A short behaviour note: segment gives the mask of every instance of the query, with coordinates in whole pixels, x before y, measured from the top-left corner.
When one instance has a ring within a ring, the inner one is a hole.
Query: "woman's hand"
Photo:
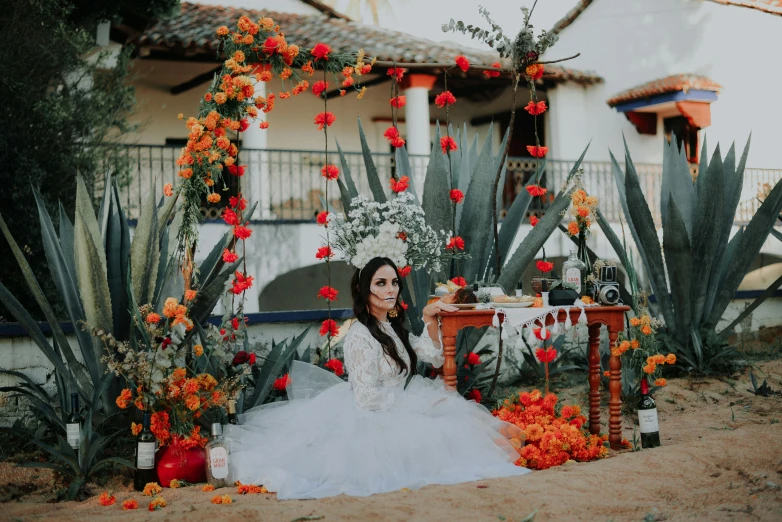
[[[439,300],[429,304],[423,308],[422,312],[424,316],[433,317],[437,315],[441,312],[453,312],[459,309],[449,304],[454,300],[454,295],[448,295]]]

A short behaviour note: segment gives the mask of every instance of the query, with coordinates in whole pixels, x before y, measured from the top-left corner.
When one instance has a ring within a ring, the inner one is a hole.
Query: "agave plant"
[[[742,227],[730,238],[743,184],[744,171],[749,148],[749,139],[737,166],[733,145],[723,160],[718,145],[709,163],[704,140],[698,178],[693,181],[684,151],[672,140],[664,143],[661,201],[662,239],[661,243],[648,205],[641,188],[635,167],[625,144],[625,169],[624,173],[612,154],[613,171],[626,220],[646,272],[659,312],[665,320],[668,337],[678,352],[679,360],[691,369],[706,372],[731,354],[724,337],[781,283],[776,282],[730,325],[717,334],[716,327],[748,269],[771,231],[782,208],[782,183],[777,183],[746,227]],[[610,228],[599,219],[600,226],[627,268],[627,251]]]
[[[491,127],[479,152],[477,135],[469,144],[466,127],[455,134],[459,147],[451,153],[451,168],[438,146],[433,146],[424,182],[423,193],[419,198],[412,183],[411,190],[425,212],[427,223],[436,230],[452,230],[466,241],[465,251],[471,257],[452,264],[449,274],[440,274],[443,280],[459,275],[468,281],[493,280],[503,288],[514,288],[525,269],[561,221],[561,213],[568,207],[570,191],[566,189],[559,193],[541,220],[528,234],[514,252],[509,251],[533,197],[525,190],[520,191],[509,209],[499,232],[499,249],[502,268],[501,274],[494,273],[495,243],[492,233],[492,215],[486,209],[491,208],[492,198],[500,198],[501,194],[492,194],[494,178],[504,156],[492,153],[493,132]],[[403,299],[411,306],[407,314],[413,333],[420,335],[423,330],[422,312],[436,281],[424,269],[411,272],[411,284],[404,287]],[[359,133],[369,186],[375,201],[386,201],[385,186],[380,179],[372,158],[363,129],[359,119]],[[338,182],[343,206],[348,212],[350,202],[358,193],[345,157],[339,147],[342,170]],[[458,379],[460,391],[465,391],[477,383],[484,383],[486,379],[478,374],[492,361],[487,361],[474,369],[459,369]],[[485,330],[481,329],[467,334],[460,334],[456,358],[461,358],[467,352],[476,351]],[[395,163],[398,176],[414,178],[406,150],[402,147],[396,150]],[[456,207],[454,215],[448,192],[456,187],[464,193],[464,202]],[[543,159],[528,185],[541,183],[547,163]],[[579,169],[585,150],[570,172],[570,177]],[[433,143],[440,144],[440,128],[438,124]],[[503,152],[507,133],[499,150]]]
[[[103,379],[106,367],[101,361],[103,345],[81,326],[85,324],[111,334],[119,341],[131,340],[138,331],[132,327],[130,311],[134,309],[134,303],[151,303],[158,311],[170,291],[183,291],[176,277],[178,263],[174,250],[178,219],[170,221],[176,198],[157,206],[153,193],[145,204],[132,241],[116,185],[108,180],[97,217],[81,176],[77,180],[75,221],[71,223],[60,205],[59,220],[59,236],[38,192],[34,192],[48,266],[70,321],[75,327],[75,334],[83,364],[76,356],[25,257],[0,216],[0,229],[8,242],[31,292],[51,327],[53,335],[51,344],[30,314],[0,282],[0,299],[47,357],[56,371],[61,401],[72,391],[79,393],[88,402]],[[191,318],[200,323],[205,321],[223,293],[225,284],[242,259],[226,269],[220,254],[230,239],[230,231],[215,247],[198,268],[200,275],[200,289],[191,309]],[[113,398],[119,384],[114,377],[103,390],[101,404],[106,413],[116,410]]]

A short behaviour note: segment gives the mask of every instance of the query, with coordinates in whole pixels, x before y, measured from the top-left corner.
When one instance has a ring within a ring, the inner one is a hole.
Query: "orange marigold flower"
[[[179,305],[178,301],[174,297],[170,297],[165,300],[163,310],[163,315],[169,318],[174,318],[177,314],[177,308]]]
[[[402,79],[406,71],[406,69],[400,68],[389,68],[387,71],[387,75],[393,77],[397,83],[401,82]],[[363,75],[363,70],[362,73]]]
[[[609,376],[610,378],[610,372],[611,371],[607,370],[603,372],[603,376],[608,378]]]
[[[525,188],[529,194],[533,197],[544,196],[547,192],[547,188],[542,187],[538,185],[527,185]]]
[[[588,217],[590,213],[590,209],[588,207],[584,206],[578,206],[576,209],[577,215],[583,218]]]
[[[575,236],[578,235],[580,230],[577,222],[576,221],[572,221],[568,223],[568,232],[571,236]]]
[[[345,96],[346,94],[346,90],[342,89],[340,89],[339,92],[340,96]]]
[[[676,362],[676,355],[672,353],[669,353],[666,358],[665,361],[667,364],[675,364]]]
[[[634,317],[630,319],[630,325],[634,327],[640,326],[641,322],[639,318],[635,317]]]
[[[461,203],[464,199],[464,195],[462,191],[458,189],[451,189],[449,193],[450,200],[454,203],[457,204]]]
[[[116,497],[114,496],[110,496],[105,490],[99,497],[99,503],[103,506],[108,506],[113,505],[116,501]]]
[[[306,63],[301,67],[302,71],[308,73],[311,77],[314,73],[314,69],[312,65],[312,61],[309,61]]]
[[[312,89],[312,93],[316,96],[321,96],[322,93],[328,89],[328,82],[322,81],[318,81],[313,84]]]
[[[640,343],[637,339],[633,339],[630,343],[630,347],[634,350],[639,348],[640,347]]]
[[[144,425],[133,422],[131,424],[131,431],[134,436],[137,436],[142,430]]]
[[[354,78],[350,77],[348,78],[347,78],[340,84],[344,87],[349,87],[354,85]]]
[[[545,101],[541,101],[537,102],[530,101],[524,108],[528,113],[534,116],[542,114],[547,110],[547,106]]]
[[[184,179],[188,179],[192,177],[193,171],[191,168],[187,168],[180,171],[179,171],[178,175]]]
[[[196,296],[197,295],[197,291],[193,289],[190,289],[185,292],[185,299],[189,301],[192,301]]]
[[[176,479],[172,479],[169,484],[169,487],[173,489],[180,488],[181,486],[180,482]]]
[[[318,126],[318,130],[323,130],[324,126],[331,126],[336,119],[333,113],[329,112],[323,112],[316,115],[314,119],[314,123]]]
[[[228,27],[223,25],[224,26],[220,26],[216,31],[217,36],[224,36],[228,35],[230,31],[229,31]]]
[[[444,155],[450,151],[454,151],[458,149],[457,144],[453,137],[447,136],[443,136],[440,140],[441,147]]]
[[[138,508],[138,502],[134,499],[128,499],[123,502],[123,510],[134,510]]]
[[[199,357],[204,354],[203,353],[204,349],[202,345],[198,344],[197,344],[193,347],[193,351],[196,356]]]
[[[154,324],[158,323],[161,319],[160,315],[154,312],[152,312],[148,314],[147,315],[145,319],[146,323]]]
[[[201,405],[200,398],[196,395],[188,395],[185,400],[185,404],[188,409],[192,411],[195,411],[199,409]]]
[[[544,64],[535,63],[537,64],[532,64],[526,67],[525,73],[533,80],[537,80],[541,78],[544,72]]]
[[[548,152],[548,148],[543,146],[536,146],[528,145],[526,148],[530,155],[537,158],[541,158],[545,156]]]
[[[173,195],[173,187],[171,183],[168,183],[164,185],[163,190],[165,197],[169,197]]]
[[[405,95],[401,95],[390,99],[390,103],[392,107],[399,108],[403,108],[406,104],[406,97]]]
[[[156,482],[150,482],[145,485],[143,492],[144,496],[152,496],[161,492],[163,488]]]
[[[315,62],[321,59],[328,60],[328,56],[331,51],[330,46],[324,43],[317,43],[313,48],[311,52],[312,56],[315,58]]]
[[[328,335],[332,337],[336,337],[339,333],[339,328],[336,323],[333,319],[328,319],[323,321],[319,332],[322,337]]]
[[[655,386],[663,387],[666,386],[667,382],[668,381],[664,378],[659,378],[654,381]]]
[[[390,179],[390,185],[393,192],[398,193],[405,191],[409,186],[409,176],[402,176],[398,181],[393,178]]]
[[[650,326],[649,325],[645,325],[641,328],[641,332],[645,335],[647,335],[647,336],[652,334],[652,330]]]
[[[215,486],[210,484],[206,484],[201,487],[203,492],[210,492],[215,490]]]
[[[318,293],[318,299],[323,298],[327,301],[331,302],[337,299],[338,290],[334,289],[333,287],[327,286],[322,286]]]
[[[644,373],[649,374],[653,374],[656,369],[656,365],[652,364],[654,363],[650,363],[646,365],[643,368]]]
[[[464,72],[465,72],[469,69],[470,65],[470,63],[468,59],[464,56],[460,55],[455,58],[455,62],[460,69]]]
[[[498,77],[500,75],[500,71],[495,71],[487,70],[482,72],[482,74],[488,78]],[[501,69],[501,63],[499,62],[495,62],[491,64],[491,67],[499,69],[500,67]]]
[[[120,394],[117,398],[115,402],[119,408],[123,409],[127,408],[129,404],[132,400],[132,394],[131,390],[126,388],[122,390]]]
[[[338,167],[332,164],[328,164],[321,168],[321,175],[325,178],[329,180],[336,180],[339,176],[339,171]]]
[[[465,245],[464,239],[459,236],[455,236],[448,241],[446,245],[446,249],[451,250],[464,250]]]
[[[218,193],[212,193],[207,196],[207,201],[211,203],[217,203],[220,201],[221,197]]]
[[[156,497],[149,505],[148,507],[149,511],[155,511],[161,509],[167,505],[165,500],[161,497]]]
[[[443,108],[447,105],[449,106],[455,104],[456,100],[455,96],[449,91],[445,91],[435,97],[435,103],[439,108]]]
[[[324,368],[332,370],[336,376],[342,376],[344,373],[344,366],[342,362],[338,359],[332,358],[324,364]]]

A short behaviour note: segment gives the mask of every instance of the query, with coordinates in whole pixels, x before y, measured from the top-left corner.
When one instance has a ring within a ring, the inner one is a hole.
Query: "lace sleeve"
[[[348,379],[354,392],[355,403],[359,408],[371,410],[387,409],[394,402],[394,394],[390,391],[385,391],[380,388],[379,365],[381,354],[381,348],[368,331],[362,324],[356,322],[346,336],[344,348],[345,361],[348,374]]]
[[[444,363],[444,357],[441,348],[435,347],[429,335],[427,327],[425,326],[421,336],[417,336],[410,334],[409,338],[411,346],[418,357],[421,361],[430,363],[435,367],[441,367]],[[440,340],[440,344],[442,347],[442,340]]]

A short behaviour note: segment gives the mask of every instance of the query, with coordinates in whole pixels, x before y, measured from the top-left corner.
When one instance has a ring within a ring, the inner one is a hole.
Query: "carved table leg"
[[[600,434],[600,386],[601,380],[599,347],[600,345],[600,323],[589,325],[589,382],[590,386],[589,399],[589,429],[591,434]]]
[[[455,390],[457,383],[456,371],[457,371],[455,358],[456,356],[456,336],[449,336],[443,335],[443,351],[444,357],[443,374],[446,390]]]
[[[611,355],[609,362],[610,375],[609,380],[609,390],[610,394],[609,405],[609,442],[612,449],[619,449],[621,441],[621,392],[622,388],[621,379],[621,358],[618,356]],[[618,336],[618,332],[609,331],[609,339],[611,348],[615,345]]]

